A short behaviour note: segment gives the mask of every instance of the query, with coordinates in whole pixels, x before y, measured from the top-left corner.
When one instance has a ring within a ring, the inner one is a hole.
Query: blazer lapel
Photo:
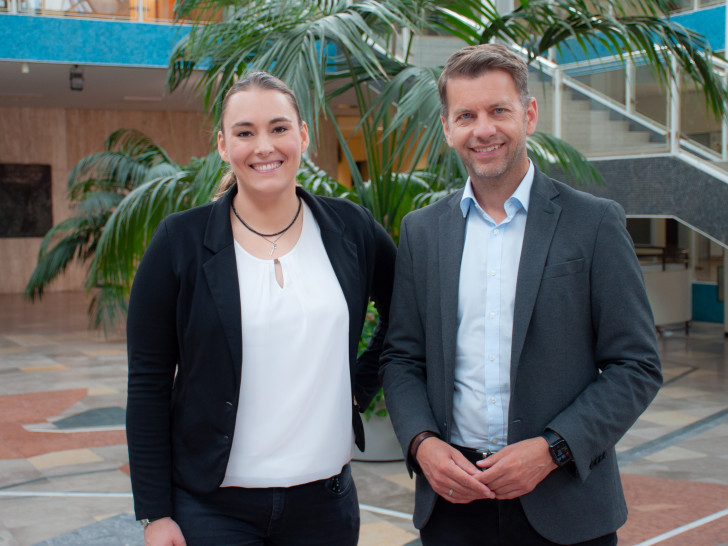
[[[438,255],[436,260],[439,277],[437,285],[440,289],[440,300],[443,356],[445,385],[454,385],[454,373],[458,320],[457,316],[458,304],[459,281],[465,234],[465,221],[460,208],[460,203],[462,196],[462,189],[453,195],[445,213],[439,217],[438,242]],[[450,406],[447,414],[451,413],[452,397],[448,398]]]
[[[233,237],[230,222],[230,204],[232,199],[237,192],[237,187],[233,186],[226,194],[212,205],[212,209],[205,232],[204,244],[213,254],[203,265],[204,274],[211,294],[218,310],[224,332],[227,339],[238,385],[240,384],[242,363],[242,331],[240,297]]]
[[[511,361],[511,382],[514,383],[520,357],[538,292],[544,268],[561,209],[553,200],[558,194],[557,190],[546,176],[536,171],[532,188],[517,279],[514,314]]]

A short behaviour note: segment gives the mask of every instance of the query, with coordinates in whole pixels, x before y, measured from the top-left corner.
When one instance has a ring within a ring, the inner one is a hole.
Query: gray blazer
[[[639,266],[620,205],[580,192],[537,172],[533,183],[517,282],[513,329],[508,444],[538,436],[548,427],[566,439],[575,462],[556,470],[520,501],[531,524],[543,537],[558,543],[582,542],[614,531],[626,521],[627,514],[614,446],[656,395],[662,381],[652,315]],[[452,417],[459,275],[466,223],[459,207],[462,190],[436,203],[406,216],[402,224],[390,318],[381,369],[386,400],[396,432],[406,454],[413,437],[424,430],[437,431],[443,440],[449,441]],[[437,497],[422,474],[417,474],[414,524],[422,529],[429,517]]]

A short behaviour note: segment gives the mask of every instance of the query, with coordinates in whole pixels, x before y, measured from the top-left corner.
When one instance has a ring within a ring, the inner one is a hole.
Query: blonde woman
[[[258,71],[237,82],[224,98],[218,142],[219,154],[230,166],[216,201],[166,218],[158,228],[137,272],[129,302],[128,331],[129,378],[127,430],[136,516],[143,522],[146,545],[356,545],[359,526],[358,501],[349,466],[354,443],[364,447],[360,413],[378,389],[378,359],[386,329],[396,247],[368,211],[345,200],[312,196],[296,185],[296,172],[310,139],[293,93],[282,81]],[[357,346],[370,298],[376,302],[381,321],[366,352],[357,360]]]

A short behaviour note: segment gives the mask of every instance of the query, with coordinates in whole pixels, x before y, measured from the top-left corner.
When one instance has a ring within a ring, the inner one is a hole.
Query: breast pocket
[[[543,279],[560,277],[574,274],[582,271],[584,267],[584,258],[578,259],[560,263],[553,264],[546,266],[542,277]]]

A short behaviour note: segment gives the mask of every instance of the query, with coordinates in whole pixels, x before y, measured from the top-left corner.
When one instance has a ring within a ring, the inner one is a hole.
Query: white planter
[[[368,421],[362,416],[365,438],[365,451],[363,452],[355,447],[354,460],[360,461],[377,462],[383,462],[403,460],[403,454],[395,434],[389,417],[379,417],[373,414]]]

